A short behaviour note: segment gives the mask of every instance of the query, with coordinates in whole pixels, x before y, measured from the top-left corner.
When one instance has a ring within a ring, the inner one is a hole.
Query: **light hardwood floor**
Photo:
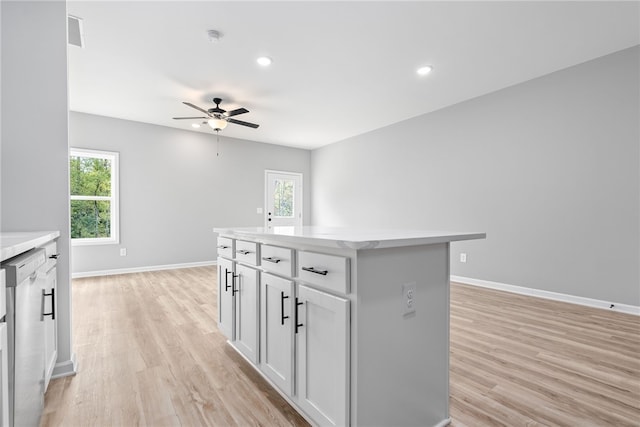
[[[77,376],[52,380],[46,396],[42,426],[164,426],[243,426],[248,425],[281,426],[307,424],[251,367],[228,346],[216,327],[216,276],[214,267],[195,268],[73,280],[73,336],[79,367]],[[640,426],[640,317],[632,316],[456,284],[451,285],[451,414],[454,427],[503,426]]]

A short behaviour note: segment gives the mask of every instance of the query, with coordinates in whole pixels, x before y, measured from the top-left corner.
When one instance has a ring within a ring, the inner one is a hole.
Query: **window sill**
[[[75,239],[71,238],[71,246],[87,246],[110,245],[119,245],[119,239],[109,238],[111,239]]]

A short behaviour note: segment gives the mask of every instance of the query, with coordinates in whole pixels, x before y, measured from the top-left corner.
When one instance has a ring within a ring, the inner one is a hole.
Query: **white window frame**
[[[110,201],[110,218],[111,236],[107,238],[72,238],[71,241],[74,246],[90,245],[119,244],[120,241],[119,236],[119,153],[108,151],[78,148],[70,148],[69,153],[69,159],[72,157],[87,157],[92,158],[107,159],[111,161],[111,196],[78,196],[70,195],[70,200],[103,200]]]

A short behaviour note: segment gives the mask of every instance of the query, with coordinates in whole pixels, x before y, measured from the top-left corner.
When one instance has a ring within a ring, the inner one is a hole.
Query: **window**
[[[76,245],[119,243],[118,216],[118,167],[119,155],[115,152],[98,151],[72,148],[70,152],[70,217],[72,243]]]
[[[294,191],[294,181],[290,179],[276,179],[274,183],[275,184],[274,197],[274,212],[273,214],[275,217],[290,218],[294,217],[294,197],[293,199]]]

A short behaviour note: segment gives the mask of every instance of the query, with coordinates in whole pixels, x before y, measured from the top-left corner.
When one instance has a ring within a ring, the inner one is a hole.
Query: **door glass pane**
[[[275,184],[274,197],[274,217],[281,217],[292,218],[294,215],[294,181],[286,179],[276,179],[274,183]]]
[[[111,201],[81,200],[71,200],[71,238],[107,238],[111,236]]]

